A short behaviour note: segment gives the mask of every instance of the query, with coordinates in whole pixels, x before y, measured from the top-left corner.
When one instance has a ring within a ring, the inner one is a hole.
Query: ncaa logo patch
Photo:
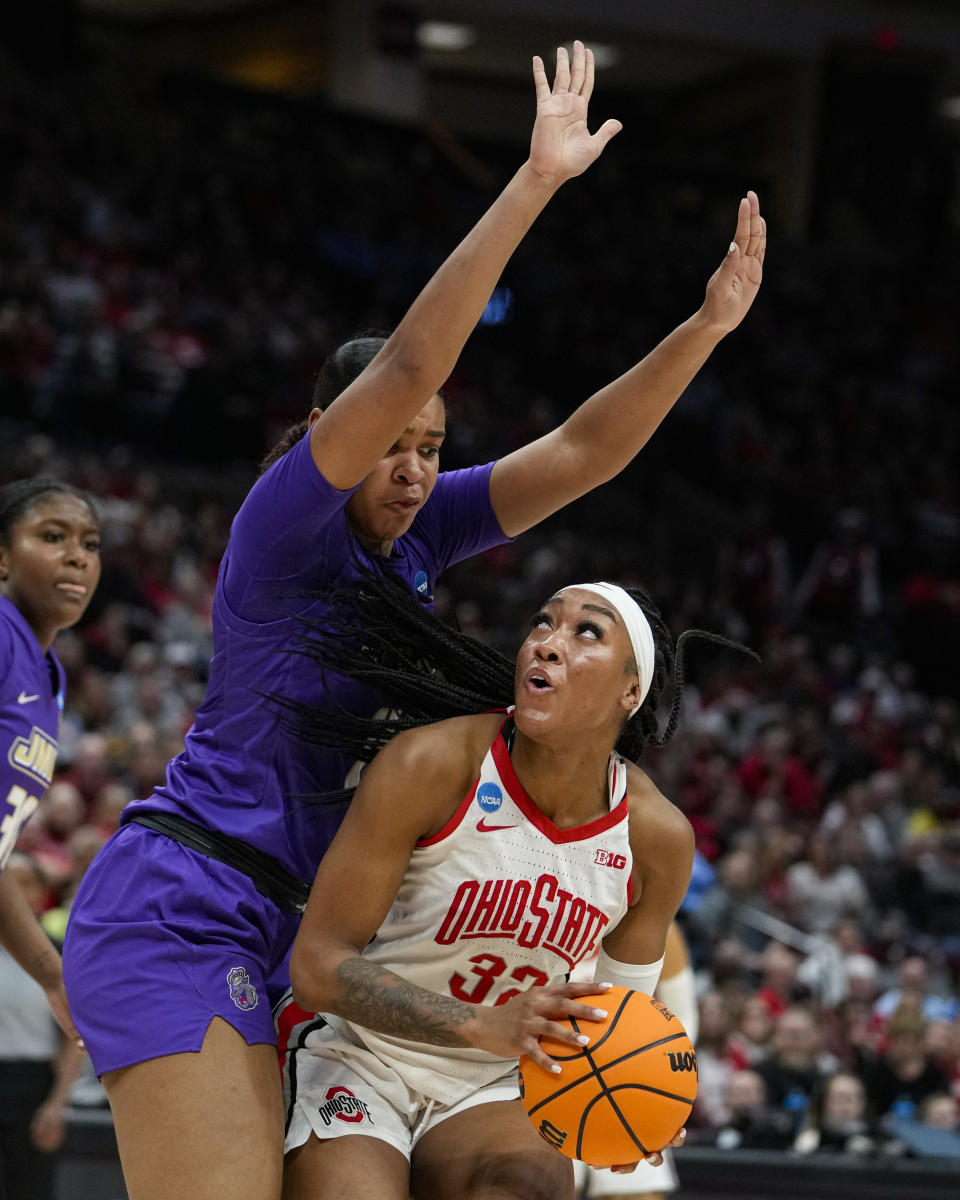
[[[247,970],[242,967],[234,967],[228,973],[227,978],[231,998],[237,1007],[244,1011],[249,1011],[257,1007],[259,998],[256,988],[252,985]]]
[[[476,795],[477,802],[484,811],[488,813],[495,812],[502,806],[503,796],[501,788],[493,782],[485,782],[478,787]]]
[[[427,602],[432,601],[433,598],[429,590],[429,580],[425,571],[421,570],[415,574],[414,581],[414,587],[418,596],[422,601]]]

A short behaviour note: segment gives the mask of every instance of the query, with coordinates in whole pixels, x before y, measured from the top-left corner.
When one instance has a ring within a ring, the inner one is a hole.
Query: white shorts
[[[490,1083],[480,1086],[458,1102],[447,1105],[411,1088],[394,1069],[365,1047],[349,1044],[332,1029],[311,1031],[310,1047],[288,1048],[282,1065],[286,1110],[285,1153],[303,1145],[312,1134],[321,1139],[355,1135],[379,1138],[396,1148],[409,1159],[418,1139],[441,1122],[476,1105],[520,1099],[517,1070],[513,1070]]]
[[[641,1196],[653,1193],[667,1193],[677,1189],[678,1181],[670,1152],[666,1149],[663,1153],[663,1163],[659,1166],[654,1166],[645,1161],[641,1161],[634,1172],[626,1174],[614,1173],[608,1169],[591,1168],[579,1162],[575,1163],[576,1187],[584,1190],[583,1194],[589,1200],[598,1197],[618,1195],[631,1196]]]

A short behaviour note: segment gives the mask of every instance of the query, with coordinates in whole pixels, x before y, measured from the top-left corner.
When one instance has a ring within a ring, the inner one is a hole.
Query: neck
[[[388,557],[392,555],[394,547],[395,539],[378,540],[362,532],[348,517],[348,526],[352,534],[365,550],[374,555]]]
[[[512,765],[523,788],[544,814],[560,828],[573,828],[606,813],[608,807],[607,771],[612,745],[594,738],[563,745],[551,745],[529,739],[517,730],[511,754]]]

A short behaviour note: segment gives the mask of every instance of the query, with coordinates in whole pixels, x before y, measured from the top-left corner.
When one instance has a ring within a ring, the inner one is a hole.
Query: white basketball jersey
[[[514,772],[502,729],[485,757],[475,785],[441,832],[417,844],[393,906],[363,955],[426,989],[470,1003],[497,1005],[530,987],[561,980],[582,960],[595,956],[601,940],[627,912],[632,863],[629,841],[626,765],[613,754],[608,768],[609,812],[585,826],[559,830],[525,793]],[[327,1021],[356,1044],[357,1039],[400,1072],[409,1086],[444,1103],[452,1103],[484,1083],[501,1076],[515,1064],[477,1049],[433,1046],[378,1034],[333,1017]]]

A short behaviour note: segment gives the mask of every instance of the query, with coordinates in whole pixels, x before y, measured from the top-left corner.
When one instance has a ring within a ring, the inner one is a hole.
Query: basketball
[[[609,1014],[602,1023],[567,1018],[575,1032],[590,1036],[589,1044],[578,1048],[545,1037],[540,1040],[543,1050],[562,1067],[560,1075],[549,1072],[524,1055],[519,1062],[522,1103],[540,1135],[567,1156],[597,1167],[632,1163],[667,1146],[686,1121],[697,1093],[698,1080],[695,1050],[678,1018],[650,995],[615,986],[608,991],[592,997],[578,997],[578,1002],[604,1009]]]

